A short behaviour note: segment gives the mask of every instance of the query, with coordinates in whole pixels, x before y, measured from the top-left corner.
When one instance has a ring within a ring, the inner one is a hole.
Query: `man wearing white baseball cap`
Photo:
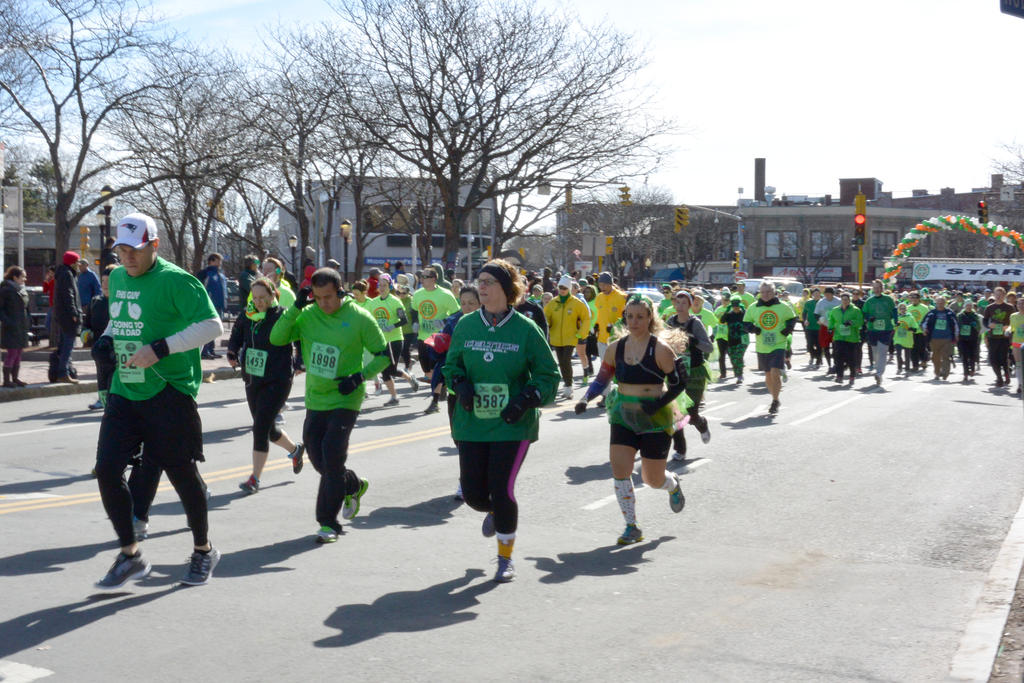
[[[100,589],[118,589],[130,580],[145,577],[152,567],[142,556],[133,522],[133,498],[123,478],[131,457],[144,445],[142,458],[155,472],[165,471],[181,500],[193,535],[194,551],[181,583],[199,586],[207,582],[221,555],[209,542],[205,486],[196,465],[203,460],[202,428],[195,400],[202,377],[199,348],[222,333],[222,324],[203,285],[192,275],[157,255],[159,240],[155,220],[144,214],[132,213],[118,221],[114,246],[123,264],[109,275],[110,323],[95,344],[95,352],[109,353],[116,367],[100,429],[97,450],[96,475],[104,507],[118,537],[121,550],[106,576],[96,584]]]

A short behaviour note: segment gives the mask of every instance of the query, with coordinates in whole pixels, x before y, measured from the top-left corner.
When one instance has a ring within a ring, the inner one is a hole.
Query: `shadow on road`
[[[179,499],[175,498],[167,501],[152,505],[149,511],[150,522],[153,515],[175,515],[184,514],[184,509]],[[234,501],[241,497],[249,497],[236,490],[235,492],[212,495],[207,502],[207,507],[208,511],[227,507]],[[282,482],[272,486],[262,487],[261,491],[277,486],[283,485],[288,482]],[[172,491],[169,495],[174,495]]]
[[[244,425],[240,426],[215,430],[203,430],[203,443],[206,445],[230,441],[251,432],[253,427],[250,425]]]
[[[83,545],[54,548],[45,548],[0,558],[0,576],[16,576],[63,571],[65,565],[92,559],[100,553],[111,552],[111,561],[118,548],[117,540],[113,539],[103,542]],[[185,532],[186,528],[150,534],[150,538],[157,538]]]
[[[351,521],[352,526],[364,529],[371,529],[395,526],[410,529],[444,524],[453,517],[453,512],[464,503],[450,495],[444,495],[436,498],[420,502],[410,506],[394,507],[382,507],[374,509],[368,515],[357,517]]]
[[[605,480],[610,480],[611,476],[610,463],[607,461],[587,466],[571,466],[566,469],[565,475],[567,479],[567,484],[572,485],[581,485],[592,481]]]
[[[417,632],[445,627],[477,619],[477,613],[467,611],[479,604],[478,597],[499,585],[490,581],[469,585],[471,581],[485,576],[482,569],[467,569],[464,576],[420,590],[394,592],[382,596],[370,604],[356,604],[339,606],[324,622],[327,627],[339,630],[339,634],[313,642],[316,647],[344,647],[354,645],[388,633]]]
[[[539,580],[543,583],[563,583],[581,576],[618,576],[638,572],[638,565],[652,561],[644,557],[645,552],[656,550],[662,543],[676,539],[671,536],[663,536],[654,540],[624,547],[616,546],[603,547],[576,553],[559,553],[556,559],[541,557],[527,557],[523,559],[535,562],[537,569],[547,574]]]
[[[732,429],[744,429],[754,427],[763,427],[773,424],[775,416],[771,415],[767,414],[748,417],[738,421],[723,421],[721,424]]]
[[[7,484],[0,485],[0,495],[4,495],[34,493],[41,493],[80,482],[95,479],[90,473],[83,474]]]
[[[316,550],[323,547],[315,542],[315,538],[311,533],[296,538],[262,546],[225,553],[215,569],[213,579],[236,578],[263,574],[293,571],[295,567],[285,566],[277,566],[304,552]],[[183,564],[158,565],[154,563],[151,575],[140,581],[139,585],[145,587],[159,587],[178,583],[184,567]]]
[[[173,589],[163,591],[128,597],[125,592],[96,594],[86,599],[65,605],[43,609],[0,622],[0,633],[6,634],[0,641],[0,659],[29,649],[125,610],[151,602],[171,593]]]
[[[552,422],[572,420],[589,420],[597,418],[606,419],[606,414],[604,410],[596,409],[591,404],[585,412],[579,415],[576,414],[574,408],[567,408],[559,412],[551,418]]]

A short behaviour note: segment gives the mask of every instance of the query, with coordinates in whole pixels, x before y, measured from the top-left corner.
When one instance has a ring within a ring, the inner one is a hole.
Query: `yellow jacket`
[[[580,338],[586,338],[590,328],[590,313],[588,305],[570,294],[564,304],[557,295],[543,308],[549,329],[549,337],[551,346],[575,346]]]
[[[608,326],[620,322],[626,303],[625,293],[614,288],[607,294],[601,292],[597,294],[594,301],[597,312],[598,335],[597,340],[602,343],[608,343],[609,339]]]

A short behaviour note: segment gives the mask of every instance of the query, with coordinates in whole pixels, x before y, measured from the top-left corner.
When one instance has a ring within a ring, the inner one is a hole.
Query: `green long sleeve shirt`
[[[373,377],[390,364],[387,354],[379,355],[386,350],[385,338],[373,316],[351,298],[342,299],[340,308],[330,315],[326,314],[314,302],[300,310],[292,306],[276,322],[270,334],[271,343],[281,346],[300,339],[303,359],[307,372],[305,398],[307,410],[327,411],[339,408],[359,410],[365,394],[365,386],[361,384],[356,390],[344,396],[338,390],[338,379],[360,372],[366,377]],[[362,362],[364,349],[375,355],[365,368]]]

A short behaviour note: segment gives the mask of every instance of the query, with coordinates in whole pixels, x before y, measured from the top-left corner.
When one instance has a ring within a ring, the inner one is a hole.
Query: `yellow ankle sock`
[[[510,560],[513,550],[515,540],[514,538],[504,542],[498,539],[498,555]]]

